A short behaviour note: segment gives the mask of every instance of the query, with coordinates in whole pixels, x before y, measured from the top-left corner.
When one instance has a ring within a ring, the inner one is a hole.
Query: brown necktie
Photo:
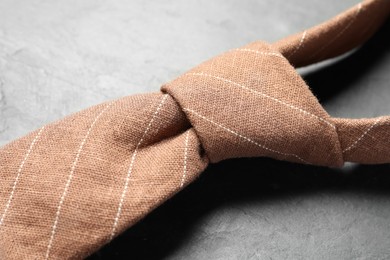
[[[0,150],[0,259],[80,259],[92,253],[121,233],[195,179],[209,164],[230,158],[261,156],[305,164],[339,167],[346,161],[370,164],[390,163],[390,117],[362,119],[333,118],[324,110],[295,69],[339,55],[360,45],[374,33],[390,12],[390,0],[367,0],[355,6],[327,22],[272,44],[259,41],[227,52],[207,61],[162,87],[161,92],[127,97],[92,107],[45,126],[7,145]]]

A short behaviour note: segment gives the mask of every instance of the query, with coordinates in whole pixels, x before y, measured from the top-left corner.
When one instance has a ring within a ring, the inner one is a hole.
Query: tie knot
[[[216,162],[230,158],[264,156],[301,163],[331,166],[341,166],[344,161],[335,123],[322,107],[303,80],[290,63],[276,50],[269,44],[262,42],[255,42],[242,48],[234,49],[207,61],[191,70],[175,80],[163,86],[162,90],[173,96],[187,116],[196,131],[203,146],[211,162]]]

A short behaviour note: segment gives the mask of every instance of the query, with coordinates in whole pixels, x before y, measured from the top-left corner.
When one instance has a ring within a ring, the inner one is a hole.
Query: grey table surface
[[[142,92],[158,91],[161,84],[172,79],[201,62],[221,52],[257,40],[273,41],[321,22],[358,2],[357,0],[292,0],[216,0],[158,1],[60,0],[54,1],[32,0],[0,0],[0,146],[37,128],[71,113],[107,100]],[[371,166],[348,164],[340,170],[287,163],[264,158],[231,160],[210,166],[198,180],[90,258],[94,260],[101,259],[390,259],[390,165]],[[390,114],[390,46],[388,22],[375,37],[360,49],[340,59],[311,66],[300,71],[327,111],[334,116],[358,118]]]

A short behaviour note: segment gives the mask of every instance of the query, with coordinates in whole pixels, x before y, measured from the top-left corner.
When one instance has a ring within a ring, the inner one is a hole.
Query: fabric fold
[[[367,0],[325,23],[272,44],[258,41],[224,53],[203,63],[162,87],[160,92],[126,97],[92,107],[45,126],[0,148],[0,157],[0,256],[4,259],[81,259],[96,251],[197,178],[207,165],[231,158],[263,156],[298,163],[335,167],[341,167],[345,161],[373,164],[390,162],[389,135],[389,117],[362,119],[332,118],[323,108],[294,67],[303,66],[342,54],[363,43],[375,32],[390,12],[390,0]]]

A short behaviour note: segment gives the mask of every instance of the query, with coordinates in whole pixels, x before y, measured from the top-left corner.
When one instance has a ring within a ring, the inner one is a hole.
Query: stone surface
[[[44,1],[40,0],[0,0],[0,145],[71,113],[106,100],[141,92],[158,91],[161,84],[176,77],[197,64],[221,52],[259,39],[273,41],[321,22],[359,1],[355,0],[336,1],[304,0],[289,1],[279,0],[246,1],[232,0],[143,1],[75,0]],[[232,160],[211,166],[200,179],[96,254],[90,259],[382,259],[390,258],[390,184],[389,165],[371,166],[348,165],[340,170],[297,165],[259,158]],[[390,27],[388,22],[377,36],[361,49],[336,61],[327,62],[299,70],[331,115],[347,117],[368,117],[389,114],[390,43],[386,36]]]

